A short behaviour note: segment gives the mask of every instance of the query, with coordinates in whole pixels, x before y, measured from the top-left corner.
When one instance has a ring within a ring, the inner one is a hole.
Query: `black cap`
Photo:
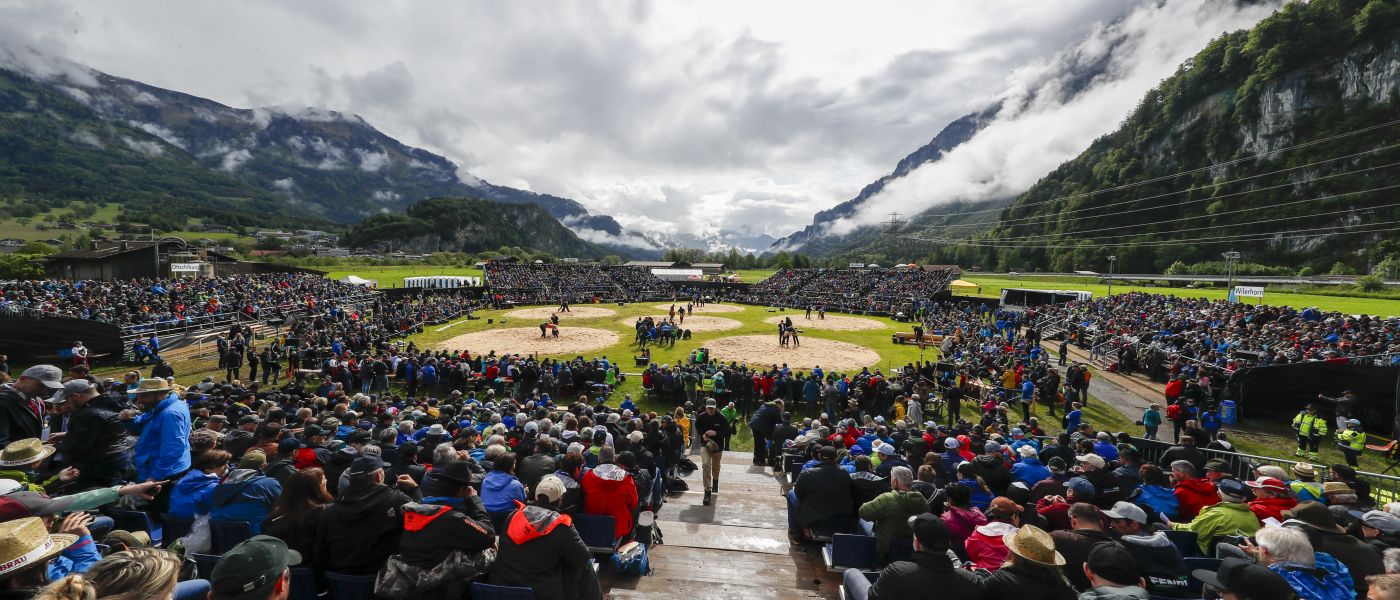
[[[370,441],[371,437],[369,432],[360,430],[356,430],[348,435],[346,439],[347,443],[367,443]]]
[[[1123,586],[1137,585],[1141,577],[1139,566],[1130,552],[1118,544],[1110,542],[1102,542],[1095,545],[1090,551],[1086,561],[1090,570],[1097,576],[1110,582]]]
[[[467,484],[472,482],[472,472],[468,463],[464,460],[453,460],[440,470],[434,470],[438,478],[448,480],[462,484]]]
[[[305,426],[303,433],[305,437],[319,436],[326,435],[325,431],[318,425],[313,424]]]
[[[243,416],[238,419],[238,424],[241,425],[253,423],[259,423],[259,418],[251,414]]]
[[[302,446],[301,441],[293,437],[288,437],[281,440],[278,445],[278,453],[289,453],[301,448]]]
[[[289,566],[298,565],[301,561],[300,553],[289,549],[286,543],[279,539],[268,535],[257,535],[239,544],[221,556],[209,577],[214,598],[241,597],[256,591],[268,589]]]
[[[1220,590],[1232,592],[1238,596],[1253,598],[1288,598],[1295,597],[1296,593],[1287,580],[1270,569],[1242,559],[1234,558],[1224,558],[1215,572],[1203,569],[1193,570],[1192,576],[1210,586]]]
[[[914,535],[921,547],[928,551],[937,552],[946,551],[950,545],[950,534],[944,521],[939,517],[931,513],[923,513],[909,518],[908,523]]]
[[[834,461],[838,454],[835,448],[829,446],[821,448],[818,455],[820,460],[825,461]]]
[[[380,457],[372,455],[366,454],[360,456],[353,461],[347,471],[350,476],[364,475],[382,469],[384,465]]]
[[[1205,471],[1230,472],[1228,460],[1220,458],[1214,458],[1209,460],[1205,463],[1204,467]]]

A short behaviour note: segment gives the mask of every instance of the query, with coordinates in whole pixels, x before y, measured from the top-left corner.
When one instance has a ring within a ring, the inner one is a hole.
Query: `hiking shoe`
[[[715,493],[719,492],[718,491],[718,482],[716,481],[714,482],[713,482],[711,491]]]
[[[707,506],[711,505],[712,497],[711,492],[707,490],[704,494],[702,505]]]

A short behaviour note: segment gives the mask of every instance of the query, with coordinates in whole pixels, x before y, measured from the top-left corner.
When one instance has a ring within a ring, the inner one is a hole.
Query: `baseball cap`
[[[4,521],[33,516],[40,517],[58,514],[66,511],[73,504],[73,497],[69,496],[57,498],[51,498],[44,493],[32,491],[17,491],[0,498],[0,521]]]
[[[949,449],[956,449],[960,446],[960,442],[956,439],[952,437],[947,437],[944,442],[945,447]]]
[[[303,433],[305,437],[320,436],[325,435],[325,431],[318,425],[313,424],[305,426]]]
[[[1024,508],[1009,498],[1003,496],[994,498],[990,503],[986,512],[995,512],[1001,515],[1006,515],[1017,514],[1023,512]]]
[[[950,535],[945,522],[939,517],[930,513],[923,513],[909,518],[908,523],[920,546],[927,550],[935,552],[942,552],[947,550],[950,544]]]
[[[1126,519],[1135,521],[1141,524],[1147,524],[1148,518],[1143,509],[1132,503],[1124,501],[1117,501],[1111,509],[1103,511],[1103,514],[1110,519]]]
[[[1214,458],[1207,461],[1204,466],[1205,471],[1229,472],[1229,463],[1225,459],[1219,458]]]
[[[1233,499],[1243,500],[1247,495],[1247,487],[1240,481],[1233,479],[1221,479],[1217,484],[1217,488],[1220,493]]]
[[[260,469],[267,464],[267,459],[264,453],[260,451],[250,451],[242,456],[238,464],[239,468],[248,469]]]
[[[705,402],[705,407],[708,408],[712,407],[716,407],[717,405],[716,401],[712,398],[707,398]]]
[[[1096,490],[1093,484],[1083,477],[1076,477],[1069,479],[1066,483],[1067,490],[1073,492],[1077,499],[1081,500],[1095,497]]]
[[[552,503],[556,503],[560,501],[565,492],[565,486],[560,478],[555,475],[551,474],[543,477],[536,486],[535,491],[536,497],[543,495]]]
[[[819,452],[819,458],[824,461],[835,460],[837,456],[837,452],[833,447],[825,446]]]
[[[1091,465],[1100,470],[1105,468],[1106,464],[1103,458],[1096,454],[1088,454],[1076,456],[1077,461]]]
[[[1106,543],[1095,544],[1089,553],[1086,562],[1090,570],[1098,577],[1119,585],[1136,585],[1140,578],[1140,570],[1136,561],[1130,552],[1118,544]]]
[[[21,377],[26,377],[40,381],[43,385],[52,390],[57,390],[65,388],[62,383],[63,371],[56,366],[44,364],[32,366],[21,373]]]
[[[286,543],[279,539],[268,535],[257,535],[240,543],[221,556],[209,577],[214,597],[239,597],[270,587],[289,566],[300,564],[301,556],[297,551],[289,549]]]
[[[280,441],[278,445],[278,453],[288,453],[301,448],[302,446],[301,442],[297,439],[293,437],[287,437]]]
[[[369,474],[384,467],[383,463],[380,457],[369,454],[365,454],[358,457],[352,462],[350,467],[347,472],[352,476]]]
[[[1296,592],[1285,579],[1267,568],[1245,560],[1236,558],[1224,558],[1216,571],[1201,569],[1192,571],[1192,577],[1212,587],[1250,598],[1287,598],[1295,596]]]
[[[878,452],[883,455],[888,455],[892,456],[896,454],[893,444],[883,444],[878,448]]]
[[[1364,513],[1360,511],[1350,511],[1352,515],[1362,521],[1363,525],[1379,530],[1383,533],[1388,535],[1400,532],[1400,517],[1384,511],[1378,510],[1371,510]]]
[[[67,396],[87,393],[95,387],[91,381],[87,379],[73,379],[66,383],[56,390],[50,399],[51,402],[57,403],[65,401]]]
[[[241,425],[256,423],[260,422],[257,416],[251,415],[244,415],[238,419],[238,424]]]
[[[989,454],[1000,453],[1002,449],[1001,444],[995,441],[987,441],[984,445],[984,453]]]

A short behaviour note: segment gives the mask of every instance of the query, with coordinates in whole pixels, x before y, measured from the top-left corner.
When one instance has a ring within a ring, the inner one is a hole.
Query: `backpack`
[[[678,495],[689,490],[688,484],[683,480],[679,478],[673,478],[666,480],[664,486],[667,494]]]
[[[1167,416],[1169,420],[1177,420],[1181,415],[1181,409],[1180,405],[1176,404],[1170,404],[1167,408]]]
[[[611,558],[616,574],[627,574],[646,575],[650,573],[649,563],[646,544],[634,541],[626,544],[617,550]]]

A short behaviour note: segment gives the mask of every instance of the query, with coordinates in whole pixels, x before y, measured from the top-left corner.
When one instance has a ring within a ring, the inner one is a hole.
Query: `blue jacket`
[[[128,431],[139,436],[133,450],[138,481],[167,479],[190,470],[191,462],[189,438],[191,429],[189,407],[173,391],[151,410],[125,422]]]
[[[526,502],[524,486],[517,478],[506,472],[493,470],[486,475],[482,483],[481,496],[485,509],[490,513],[502,513],[515,509],[514,501]]]
[[[1149,508],[1174,520],[1177,518],[1179,508],[1177,499],[1172,488],[1159,486],[1152,486],[1144,484],[1139,487],[1137,497],[1133,500],[1135,504]]]
[[[976,479],[961,479],[956,482],[969,488],[972,492],[970,502],[971,506],[983,511],[987,509],[994,496],[989,492],[983,491]]]
[[[1021,461],[1012,466],[1011,471],[1015,480],[1026,484],[1028,488],[1033,488],[1036,483],[1050,477],[1050,470],[1037,458],[1023,458]]]
[[[168,511],[172,516],[188,518],[192,518],[199,514],[208,514],[210,510],[210,498],[214,490],[219,484],[219,477],[215,475],[196,470],[192,470],[176,483],[171,492]]]
[[[249,523],[253,534],[259,534],[262,522],[267,518],[273,504],[282,491],[282,486],[277,480],[263,475],[258,469],[234,469],[224,482],[215,487],[211,496],[211,521],[220,522],[234,522],[241,521]]]
[[[1119,455],[1117,448],[1113,443],[1102,441],[1096,441],[1094,444],[1094,453],[1100,456],[1106,461],[1113,461],[1118,459]]]
[[[1313,569],[1297,563],[1283,562],[1271,564],[1268,568],[1283,577],[1302,599],[1311,600],[1349,600],[1355,597],[1353,577],[1349,568],[1326,552],[1316,552]]]
[[[49,563],[47,570],[50,581],[56,581],[68,575],[84,573],[102,558],[91,536],[79,536],[77,541],[66,549]]]

